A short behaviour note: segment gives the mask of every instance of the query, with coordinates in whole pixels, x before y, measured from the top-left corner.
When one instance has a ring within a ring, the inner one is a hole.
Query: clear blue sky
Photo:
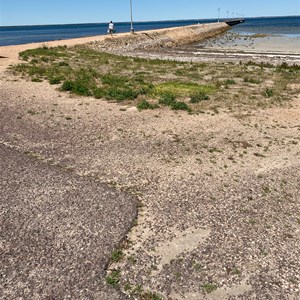
[[[130,0],[0,0],[0,26],[21,25],[52,24],[83,23],[94,23],[107,22],[111,20],[116,21],[129,21],[130,16],[129,14]],[[217,17],[217,8],[221,8],[221,17],[227,17],[227,10],[230,16],[238,14],[246,16],[269,16],[300,15],[300,0],[232,0],[230,1],[220,0],[133,0],[134,19],[139,21],[154,20],[167,20],[190,19],[212,18]]]

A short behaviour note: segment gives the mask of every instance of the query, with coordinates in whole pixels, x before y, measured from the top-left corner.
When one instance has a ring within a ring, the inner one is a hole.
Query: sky
[[[27,25],[54,24],[95,23],[105,23],[113,20],[114,22],[130,20],[130,0],[0,0],[0,26]],[[231,1],[219,0],[132,0],[134,20],[139,21],[173,20],[188,19],[216,18],[218,15],[217,9],[221,8],[221,17],[243,16],[247,17],[264,16],[275,16],[300,15],[300,0],[252,0],[248,1],[242,0],[231,0]]]

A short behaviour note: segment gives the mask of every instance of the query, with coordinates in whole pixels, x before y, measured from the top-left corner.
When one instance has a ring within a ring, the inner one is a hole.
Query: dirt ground
[[[1,193],[5,195],[1,200],[1,213],[3,220],[1,240],[1,257],[5,266],[1,281],[4,291],[2,299],[26,298],[24,292],[24,280],[32,300],[54,296],[46,289],[42,296],[36,289],[46,269],[34,259],[42,253],[52,255],[53,267],[62,272],[59,259],[51,245],[35,249],[34,256],[25,256],[36,236],[38,245],[44,242],[32,229],[37,226],[46,238],[50,232],[59,243],[59,231],[69,248],[60,252],[76,262],[74,269],[81,276],[96,276],[99,284],[86,287],[86,294],[72,294],[73,284],[65,277],[65,295],[58,293],[56,299],[121,299],[119,294],[106,284],[104,270],[110,258],[109,251],[119,243],[135,215],[135,198],[139,203],[139,211],[135,224],[127,234],[121,261],[110,265],[107,271],[120,270],[119,289],[138,300],[144,291],[150,290],[167,299],[300,299],[300,146],[300,96],[296,96],[285,106],[241,112],[206,113],[195,115],[163,109],[139,112],[135,107],[126,107],[87,97],[77,97],[61,92],[46,82],[34,83],[8,74],[3,66],[1,73],[0,143],[1,147]],[[72,240],[72,227],[67,237],[64,229],[57,230],[55,224],[62,226],[59,220],[63,209],[66,213],[75,215],[73,227],[83,225],[86,230]],[[110,242],[105,251],[100,247],[102,234],[97,228],[103,224],[108,228],[115,226],[116,232],[107,233]],[[58,204],[45,203],[49,210],[34,213],[31,208],[43,201],[49,202],[49,192]],[[78,251],[83,251],[85,259],[103,260],[103,264],[89,263],[83,271]],[[60,197],[66,186],[75,189],[76,201],[71,197]],[[87,215],[83,218],[70,208],[73,200],[75,206],[84,207]],[[22,197],[18,198],[14,187],[20,188],[24,182]],[[98,202],[94,195],[99,195],[99,211],[92,209]],[[35,264],[35,271],[28,272],[29,262]],[[81,250],[79,241],[87,246],[89,251]],[[94,257],[95,251],[94,241],[100,252]],[[54,215],[55,223],[51,223],[51,208]],[[105,191],[110,191],[111,197],[104,197]],[[44,193],[41,186],[52,191]],[[49,180],[53,181],[54,188],[48,185]],[[88,234],[93,235],[92,244]],[[62,265],[68,261],[63,259]]]

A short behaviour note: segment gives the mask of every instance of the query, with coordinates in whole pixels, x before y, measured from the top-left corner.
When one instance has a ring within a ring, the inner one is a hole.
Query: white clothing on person
[[[109,24],[108,31],[108,33],[113,33],[114,31],[114,25],[111,21]]]

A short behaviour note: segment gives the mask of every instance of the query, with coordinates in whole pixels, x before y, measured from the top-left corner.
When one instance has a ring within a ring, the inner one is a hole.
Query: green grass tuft
[[[120,270],[113,270],[106,278],[106,282],[110,285],[114,287],[117,287],[120,281],[121,275],[121,274]]]
[[[154,93],[157,95],[162,95],[166,93],[171,93],[177,97],[185,97],[195,93],[202,92],[208,94],[214,92],[216,89],[216,87],[209,85],[201,85],[196,83],[190,82],[180,82],[175,81],[171,82],[167,82],[156,85],[154,89]]]
[[[176,102],[176,97],[173,93],[169,92],[165,92],[161,94],[161,96],[159,100],[159,104],[166,105],[166,106],[170,106],[174,103]]]
[[[191,109],[185,102],[177,101],[175,102],[171,105],[171,109],[174,110],[184,110],[190,112],[191,110]]]
[[[147,100],[144,100],[140,101],[137,105],[138,110],[141,110],[139,111],[143,110],[154,109],[159,107],[158,105],[149,103]]]
[[[264,96],[268,98],[272,97],[273,95],[274,97],[274,91],[272,89],[268,88],[266,88],[264,92]]]
[[[121,261],[124,256],[123,251],[121,249],[117,249],[113,251],[111,257],[112,261],[116,263]]]
[[[204,292],[208,294],[211,293],[217,289],[217,285],[214,283],[206,283],[201,286]]]

